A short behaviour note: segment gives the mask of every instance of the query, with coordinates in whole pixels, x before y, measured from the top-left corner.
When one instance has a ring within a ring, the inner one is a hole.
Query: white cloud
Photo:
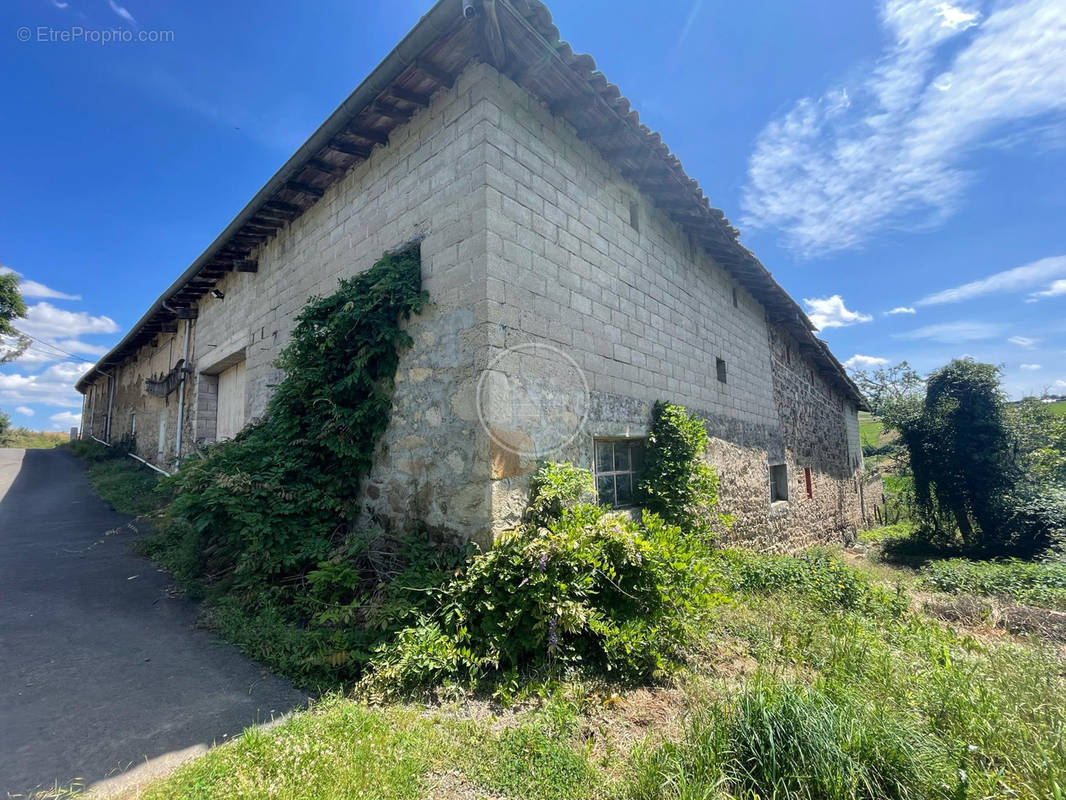
[[[842,327],[872,321],[872,316],[849,310],[845,306],[840,294],[824,298],[804,299],[804,303],[807,307],[806,312],[812,323],[819,329]]]
[[[1032,293],[1026,302],[1031,302],[1041,297],[1052,297],[1066,295],[1066,279],[1059,279],[1052,282],[1045,290]]]
[[[1019,367],[1023,370],[1027,370],[1031,371],[1040,370],[1043,366],[1039,364],[1022,363]]]
[[[846,369],[854,371],[870,369],[888,364],[889,360],[885,358],[857,354],[844,362],[843,365]]]
[[[1027,337],[1017,336],[1013,336],[1007,339],[1008,342],[1024,348],[1031,349],[1039,340]]]
[[[923,306],[958,302],[986,295],[1021,291],[1046,284],[1047,281],[1060,275],[1066,275],[1066,256],[1056,256],[1046,258],[1018,267],[997,273],[982,279],[931,294],[918,301],[917,305]]]
[[[81,415],[73,412],[60,412],[50,416],[53,430],[67,430],[72,427],[80,427],[81,419]]]
[[[53,6],[60,9],[64,9],[69,6],[69,2],[61,2],[58,0],[50,0]]]
[[[82,296],[76,295],[68,294],[55,290],[36,281],[25,279],[22,275],[7,267],[0,265],[0,274],[15,272],[20,277],[19,286],[20,294],[25,298],[40,298],[74,300],[80,300]]]
[[[998,324],[975,321],[957,321],[926,326],[904,333],[894,334],[894,338],[909,339],[924,339],[949,344],[957,344],[965,342],[996,338],[1003,333],[1003,326]]]
[[[1054,385],[1058,388],[1066,388],[1066,380],[1056,380],[1055,384]]]
[[[106,346],[83,341],[81,337],[88,335],[111,334],[118,332],[118,325],[109,317],[60,309],[49,303],[42,301],[29,307],[26,318],[15,321],[18,330],[33,338],[30,346],[16,361],[21,364],[42,364],[86,357],[86,362],[93,362],[108,351]],[[0,337],[0,354],[13,345],[13,339]]]
[[[136,28],[138,24],[136,20],[133,16],[126,8],[119,5],[112,0],[108,0],[111,8],[118,16]]]
[[[14,409],[16,412],[24,416],[33,416],[35,412],[33,409],[25,406],[20,406]]]
[[[26,319],[16,321],[18,329],[29,335],[41,338],[63,338],[76,337],[86,334],[107,334],[116,333],[119,329],[115,321],[106,316],[94,316],[86,312],[73,312],[58,308],[47,302],[42,301],[29,307]]]
[[[933,0],[883,0],[879,18],[891,41],[879,60],[846,86],[835,86],[820,97],[803,97],[784,115],[771,121],[756,139],[743,196],[744,222],[757,228],[782,230],[790,248],[806,256],[859,246],[878,231],[893,227],[920,228],[935,226],[955,212],[975,173],[966,169],[968,157],[978,147],[995,146],[995,138],[1039,119],[1053,122],[1066,111],[1066,18],[1059,0],[1023,0],[1013,5],[998,4],[983,21],[969,1],[957,5]]]
[[[888,315],[911,314],[916,314],[916,309],[912,307],[902,306],[898,306],[884,313]]]
[[[66,408],[78,408],[81,404],[81,397],[74,388],[74,384],[89,367],[85,364],[77,364],[70,362],[61,362],[48,367],[40,373],[30,374],[19,372],[0,372],[0,405],[29,404],[41,404]]]
[[[976,24],[979,16],[978,12],[967,12],[962,10],[947,3],[940,3],[936,10],[937,14],[941,17],[946,25],[957,30],[964,30]]]

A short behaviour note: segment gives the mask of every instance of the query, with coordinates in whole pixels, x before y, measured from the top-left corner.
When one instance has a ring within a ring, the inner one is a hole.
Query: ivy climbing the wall
[[[343,540],[355,512],[361,480],[370,468],[375,445],[389,421],[395,371],[402,351],[412,343],[400,323],[425,307],[429,297],[421,289],[420,249],[415,245],[382,258],[371,269],[341,282],[333,295],[312,298],[297,319],[290,341],[275,364],[285,372],[262,417],[232,440],[209,447],[203,456],[186,459],[171,481],[175,497],[169,513],[181,538],[181,564],[172,564],[182,576],[229,591],[256,590],[296,579],[328,557]]]
[[[716,513],[719,483],[717,475],[704,459],[709,439],[702,420],[689,415],[684,407],[658,400],[653,408],[651,428],[641,477],[637,487],[637,495],[643,507],[658,514],[668,523],[679,526],[688,534],[709,538],[715,527],[730,525],[731,517]]]

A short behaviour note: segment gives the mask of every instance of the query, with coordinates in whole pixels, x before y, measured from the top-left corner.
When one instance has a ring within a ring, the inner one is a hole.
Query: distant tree
[[[971,519],[986,536],[998,528],[998,503],[1003,494],[1013,486],[1017,476],[1005,410],[1005,397],[1000,387],[1000,370],[992,365],[979,363],[971,359],[957,359],[929,376],[925,401],[926,430],[931,448],[927,462],[932,469],[931,478],[941,505],[954,515],[965,544],[977,544]]]
[[[0,446],[6,446],[10,443],[11,431],[11,420],[8,414],[0,410]]]
[[[19,280],[17,274],[13,272],[0,273],[0,364],[13,360],[22,354],[30,344],[30,340],[15,328],[13,321],[25,317],[27,313],[27,308],[18,287]]]
[[[852,372],[852,378],[869,402],[873,415],[882,416],[891,404],[899,402],[906,398],[915,396],[921,389],[925,379],[909,365],[907,361],[903,361],[893,366],[883,367],[873,370],[857,370]]]
[[[1032,555],[1050,546],[1063,530],[1066,508],[1062,502],[1061,452],[1058,448],[1059,432],[1056,423],[1047,424],[1046,413],[1039,417],[1028,416],[1026,410],[1035,410],[1035,402],[1015,411],[1007,402],[1001,388],[1000,368],[961,358],[930,374],[924,397],[911,394],[889,402],[885,407],[884,424],[898,431],[908,453],[918,515],[926,535],[950,538],[957,535],[966,548],[996,555],[1009,554]],[[1062,431],[1062,446],[1066,449],[1066,431]]]

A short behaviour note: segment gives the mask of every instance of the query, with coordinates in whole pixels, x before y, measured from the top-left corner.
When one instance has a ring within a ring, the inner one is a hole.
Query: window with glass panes
[[[595,449],[595,474],[599,503],[613,507],[626,507],[634,504],[634,494],[643,458],[644,439],[613,440],[598,439],[594,441]]]

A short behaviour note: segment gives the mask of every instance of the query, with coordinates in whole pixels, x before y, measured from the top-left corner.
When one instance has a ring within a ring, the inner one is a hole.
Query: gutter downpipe
[[[131,452],[126,454],[143,465],[144,465],[165,476],[168,477],[172,474],[164,470]],[[110,443],[98,439],[94,436],[90,436],[91,439],[107,447],[113,447]]]
[[[94,438],[94,421],[96,398],[97,393],[95,385],[91,385],[89,391],[90,391],[89,406],[89,421],[87,433],[90,438]]]
[[[115,375],[104,373],[108,378],[109,393],[108,400],[108,406],[106,418],[104,435],[108,443],[110,443],[111,427],[113,404],[115,389]]]
[[[190,345],[192,318],[185,318],[185,333],[182,360],[182,374],[179,389],[175,443],[175,460],[181,459],[182,436],[184,417],[184,407],[187,372]],[[168,306],[165,301],[161,303],[163,308],[176,314],[176,310]]]
[[[172,474],[158,467],[144,459],[131,452],[127,454],[135,460],[169,478],[170,474]]]

